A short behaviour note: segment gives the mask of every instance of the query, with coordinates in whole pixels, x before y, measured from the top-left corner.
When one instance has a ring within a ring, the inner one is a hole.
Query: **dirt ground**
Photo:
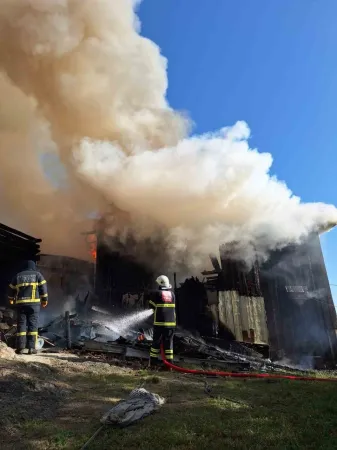
[[[0,435],[1,441],[0,448],[4,450],[10,449],[17,450],[34,448],[43,449],[59,447],[36,436],[32,438],[29,428],[34,429],[37,423],[47,421],[56,425],[59,421],[73,423],[76,417],[86,431],[85,416],[96,417],[98,425],[100,416],[126,393],[121,391],[119,398],[114,398],[102,396],[101,385],[107,376],[125,377],[125,376],[134,378],[134,388],[139,382],[134,370],[123,368],[107,363],[87,360],[70,353],[42,353],[37,355],[12,355],[0,359],[0,404],[1,408],[0,423]],[[93,383],[95,379],[102,381],[98,386]],[[25,439],[25,430],[29,439]]]

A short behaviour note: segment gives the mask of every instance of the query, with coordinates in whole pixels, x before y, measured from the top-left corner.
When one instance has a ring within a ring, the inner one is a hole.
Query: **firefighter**
[[[175,296],[167,276],[162,275],[157,278],[156,282],[159,288],[151,294],[151,298],[149,302],[150,307],[154,310],[153,335],[153,340],[150,352],[150,367],[154,367],[159,364],[160,348],[163,342],[166,360],[173,361],[173,338],[176,325],[175,300]]]
[[[15,275],[9,287],[9,300],[10,304],[15,306],[17,310],[17,327],[16,354],[23,354],[25,348],[28,348],[28,354],[37,354],[36,345],[38,334],[38,325],[40,306],[46,307],[48,303],[48,298],[47,285],[46,281],[41,273],[37,271],[35,262],[31,261],[26,261],[21,271]]]

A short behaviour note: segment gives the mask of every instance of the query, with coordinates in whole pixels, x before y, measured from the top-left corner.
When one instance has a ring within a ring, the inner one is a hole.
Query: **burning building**
[[[190,279],[184,282],[178,291],[179,303],[178,308],[181,325],[191,330],[196,329],[204,335],[224,340],[232,344],[236,342],[255,349],[264,354],[268,354],[268,333],[267,320],[264,300],[260,285],[260,271],[257,262],[249,270],[243,262],[234,258],[236,246],[234,242],[231,246],[220,247],[220,263],[215,256],[211,257],[214,270],[202,272],[204,280]],[[190,305],[190,311],[194,308],[198,310],[198,328],[191,321],[191,317],[184,313],[186,303]],[[195,295],[198,290],[199,295]]]
[[[123,1],[87,2],[85,9],[81,2],[47,2],[32,1],[27,2],[9,2],[0,15],[0,49],[2,100],[4,105],[1,116],[3,159],[0,169],[4,187],[2,191],[3,214],[36,231],[43,240],[46,252],[86,258],[80,230],[91,226],[96,213],[112,210],[116,220],[111,234],[131,232],[145,240],[153,240],[158,226],[167,236],[173,259],[189,248],[191,262],[201,261],[222,242],[240,239],[249,254],[255,251],[250,244],[261,239],[261,230],[268,230],[268,238],[261,244],[270,249],[289,242],[296,242],[310,229],[337,217],[337,209],[332,205],[304,204],[271,173],[272,155],[249,147],[250,129],[244,120],[201,135],[192,134],[188,117],[170,106],[166,96],[168,82],[165,62],[158,46],[140,33],[135,1]],[[322,258],[311,255],[316,245],[274,252],[266,265],[249,270],[237,259],[222,250],[220,261],[212,257],[215,270],[199,279],[190,279],[177,289],[179,323],[183,327],[201,334],[253,346],[270,347],[273,354],[314,353],[334,355],[334,309]],[[90,233],[90,253],[92,260],[87,266],[73,259],[44,256],[39,265],[47,277],[51,293],[50,311],[53,304],[64,302],[64,297],[76,297],[77,285],[85,291],[93,286],[101,305],[140,308],[144,302],[143,292],[152,284],[153,273],[116,246]],[[4,289],[21,258],[38,259],[37,239],[10,232],[3,240],[1,283]],[[317,342],[317,349],[308,351],[312,341]],[[155,247],[146,260],[155,259]],[[30,160],[29,170],[20,162]],[[303,259],[303,265],[297,266],[298,257]],[[89,274],[81,279],[81,271]]]
[[[240,260],[234,258],[235,248],[228,247],[220,247],[220,260],[211,255],[213,270],[202,272],[200,279],[192,277],[176,288],[177,300],[177,317],[179,326],[200,335],[246,346],[265,354],[269,353],[272,358],[278,360],[285,358],[297,363],[305,359],[316,358],[335,360],[337,355],[336,331],[337,327],[336,315],[318,234],[313,234],[302,244],[289,246],[281,250],[272,252],[268,261],[260,266],[256,263],[248,269]],[[99,239],[97,248],[96,293],[102,304],[124,307],[143,307],[144,291],[151,286],[155,275],[135,261],[110,250],[104,239]]]
[[[177,298],[177,321],[181,328],[208,338],[224,342],[233,348],[238,345],[255,350],[276,360],[286,359],[297,363],[314,359],[337,360],[337,342],[336,338],[337,320],[318,234],[312,234],[303,244],[291,246],[272,252],[268,261],[261,265],[256,262],[248,267],[237,257],[236,244],[220,248],[220,258],[211,255],[213,270],[204,271],[199,278],[192,277],[175,287]],[[110,310],[141,309],[145,307],[145,292],[151,287],[156,274],[130,256],[126,256],[125,249],[119,248],[113,237],[109,238],[102,233],[89,233],[87,237],[90,260],[86,261],[60,256],[40,254],[39,240],[5,226],[0,225],[0,244],[3,248],[0,286],[2,304],[6,304],[6,290],[11,278],[25,259],[34,259],[46,278],[51,299],[48,309],[42,313],[43,322],[68,310],[78,312],[87,308],[90,302]]]
[[[213,270],[204,271],[199,278],[192,277],[175,287],[177,299],[177,322],[181,328],[202,336],[241,353],[243,349],[257,352],[278,361],[286,359],[297,364],[307,361],[311,364],[316,360],[337,360],[337,320],[318,234],[312,234],[303,244],[290,246],[271,253],[268,261],[261,265],[256,262],[248,268],[237,256],[236,243],[220,247],[220,258],[211,255]],[[42,314],[44,321],[70,310],[80,313],[88,309],[88,304],[92,302],[117,314],[124,309],[143,309],[145,305],[145,292],[151,287],[156,274],[130,256],[126,256],[126,251],[102,233],[88,233],[88,250],[91,256],[90,261],[83,261],[68,257],[39,254],[39,240],[1,225],[0,230],[0,245],[4,246],[2,262],[4,270],[0,284],[2,303],[6,302],[6,290],[11,277],[24,259],[32,259],[38,262],[38,266],[46,278],[51,299],[50,306]]]
[[[337,352],[336,332],[337,328],[336,315],[318,234],[312,234],[304,243],[287,247],[281,250],[272,252],[268,261],[259,267],[257,263],[249,270],[239,261],[232,259],[230,251],[221,251],[221,264],[213,262],[214,270],[210,272],[204,272],[204,293],[198,303],[202,311],[199,315],[206,318],[205,323],[213,322],[213,326],[208,328],[208,333],[212,332],[213,336],[231,338],[262,351],[263,347],[268,346],[271,358],[280,360],[286,358],[297,363],[314,358],[328,360],[336,360]],[[184,283],[182,289],[184,300],[191,295],[191,290],[185,288],[189,284]],[[189,318],[181,318],[181,322],[189,326]]]

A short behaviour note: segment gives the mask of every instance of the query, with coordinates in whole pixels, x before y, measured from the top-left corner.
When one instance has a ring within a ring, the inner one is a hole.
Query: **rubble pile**
[[[182,331],[176,333],[174,346],[175,352],[181,360],[187,360],[192,357],[209,365],[227,367],[232,369],[265,372],[291,371],[292,372],[306,372],[306,370],[292,366],[273,363],[270,359],[266,359],[254,352],[248,353],[244,347],[241,354],[241,346],[236,346],[236,351],[224,349],[213,343],[207,342],[207,338],[194,337]]]
[[[69,315],[71,342],[71,348],[88,355],[100,354],[100,359],[108,358],[112,361],[122,360],[126,362],[131,360],[136,361],[148,360],[149,350],[152,340],[152,328],[130,330],[122,337],[108,326],[109,322],[106,318],[98,315],[83,315],[74,313]],[[196,337],[182,330],[177,330],[174,337],[175,359],[176,364],[200,364],[205,367],[211,367],[239,371],[266,371],[270,372],[302,370],[283,365],[278,365],[254,352],[250,352],[246,348],[236,347],[236,351],[225,349],[200,337]],[[40,336],[45,337],[57,347],[67,347],[66,331],[67,327],[66,316],[60,316],[39,332]]]
[[[108,313],[101,314],[92,307],[89,309],[69,312],[60,315],[39,329],[39,351],[44,347],[47,351],[52,347],[59,349],[73,349],[82,353],[107,355],[114,360],[127,360],[137,361],[148,360],[149,350],[152,340],[152,328],[143,324],[138,324],[144,328],[130,329],[121,336],[113,325],[115,316]],[[277,364],[248,349],[241,346],[231,347],[223,347],[221,340],[216,341],[194,336],[183,330],[177,330],[174,337],[175,363],[180,364],[200,364],[205,367],[210,367],[240,371],[264,371],[272,372],[285,370],[289,371],[300,370],[293,367]],[[13,346],[16,327],[16,319],[14,310],[2,307],[0,311],[0,327],[1,339],[9,346]]]
[[[8,308],[4,307],[0,307],[0,341],[2,341],[6,342],[15,334],[16,330],[16,314],[15,310]]]
[[[15,310],[8,308],[4,307],[0,307],[0,330],[2,331],[6,331],[16,324],[16,317]]]

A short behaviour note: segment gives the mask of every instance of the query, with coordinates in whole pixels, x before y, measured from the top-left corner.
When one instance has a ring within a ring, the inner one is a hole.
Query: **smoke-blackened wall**
[[[131,298],[131,303],[135,306],[137,295],[141,299],[142,294],[152,286],[154,276],[150,269],[140,263],[132,256],[124,252],[125,249],[120,248],[118,252],[116,246],[116,242],[109,243],[109,237],[99,235],[98,239],[96,269],[96,275],[95,290],[97,295],[97,299],[100,305],[111,307],[126,307],[130,306],[127,300]]]
[[[294,360],[299,360],[304,356],[313,356],[336,359],[336,313],[332,297],[321,248],[319,235],[311,235],[307,242],[301,245],[289,247],[281,251],[274,252],[267,263],[262,267],[260,277],[262,290],[265,301],[269,333],[270,345],[272,356],[280,358],[285,356]]]
[[[219,276],[218,289],[224,291],[236,291],[240,296],[261,297],[260,279],[259,266],[257,261],[253,259],[248,265],[244,260],[240,259],[241,252],[240,248],[242,243],[238,242],[232,242],[229,244],[220,246],[221,273],[219,271]]]
[[[83,303],[89,299],[91,300],[94,293],[94,264],[79,259],[52,255],[41,255],[38,265],[38,269],[43,275],[47,282],[49,298],[49,303],[47,308],[41,312],[41,323],[44,323],[58,315],[63,314],[67,311],[79,311]]]
[[[204,283],[203,283],[197,278],[192,277],[184,281],[177,290],[177,316],[178,324],[185,329],[194,333],[196,332],[208,336],[212,336],[213,332],[212,327],[213,320],[212,315],[207,313],[208,298]]]

